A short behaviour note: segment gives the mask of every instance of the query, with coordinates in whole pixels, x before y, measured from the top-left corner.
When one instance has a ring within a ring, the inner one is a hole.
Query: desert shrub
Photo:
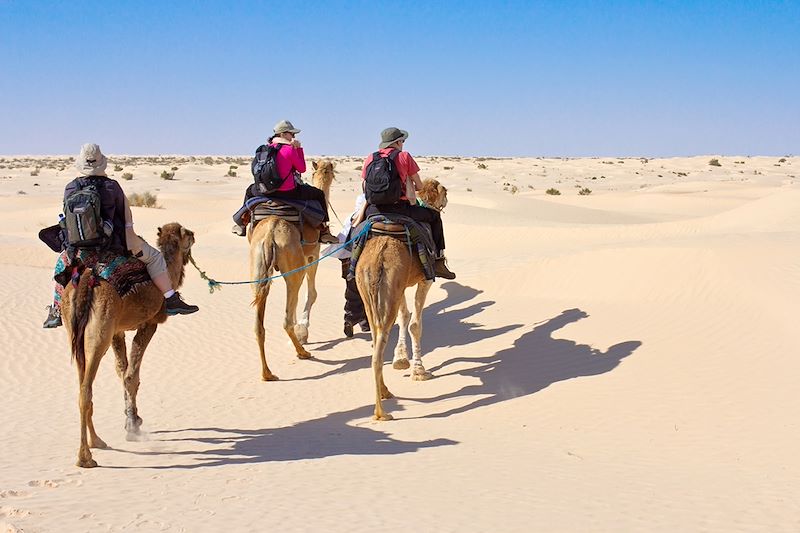
[[[172,166],[171,169],[173,171],[177,171],[179,168],[176,166]]]
[[[518,188],[516,185],[512,184],[511,186],[510,184],[509,192],[510,190],[511,194],[515,194],[518,192]]]
[[[488,168],[486,164],[482,163],[478,163],[477,168],[480,169],[486,169]]]
[[[151,208],[157,208],[157,196],[147,191],[143,193],[134,193],[128,196],[129,203],[131,206]]]
[[[230,177],[236,177],[237,175],[237,171],[233,169],[238,168],[234,166],[232,166],[227,172],[227,176]]]
[[[129,181],[133,179],[133,174],[129,172],[126,172],[122,174],[121,178],[124,180]]]
[[[38,167],[36,168],[30,172],[30,175],[33,176],[38,176],[40,171],[40,168]]]
[[[119,172],[123,170],[123,167],[121,165],[117,164],[115,164],[114,169],[115,172]]]
[[[446,170],[451,170],[455,167],[451,166],[443,166],[443,169]]]
[[[363,165],[359,165],[355,167],[354,166],[354,170],[361,170],[363,169]]]
[[[231,170],[235,170],[239,168],[238,167],[237,165],[230,165],[229,169]]]
[[[212,165],[214,164],[214,160],[212,157],[208,156],[203,159],[203,163],[208,165]]]
[[[722,167],[718,159],[714,158],[709,161],[709,165],[712,166]]]
[[[778,162],[781,163],[783,163],[787,161],[787,159],[785,158],[780,158]]]
[[[592,191],[589,188],[583,187],[578,192],[579,195],[587,195],[591,194]]]
[[[166,180],[173,180],[174,178],[175,173],[164,170],[161,174],[161,179]]]
[[[467,188],[466,191],[468,192],[472,192],[472,189],[471,188]]]
[[[546,194],[551,195],[559,195],[561,194],[559,190],[554,188],[550,188],[546,190]]]

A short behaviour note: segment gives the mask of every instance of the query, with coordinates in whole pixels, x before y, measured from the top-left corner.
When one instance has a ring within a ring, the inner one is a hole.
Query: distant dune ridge
[[[383,376],[396,399],[385,401],[395,421],[372,422],[373,392],[369,337],[364,333],[345,340],[342,329],[344,283],[338,261],[330,257],[320,265],[308,344],[313,360],[297,360],[282,331],[284,285],[279,281],[270,293],[266,322],[270,366],[282,381],[262,383],[249,286],[227,286],[211,295],[195,270],[189,269],[182,293],[202,311],[166,321],[145,354],[139,403],[145,437],[135,442],[125,441],[123,399],[111,353],[103,361],[94,387],[94,426],[111,449],[92,451],[101,468],[88,471],[73,467],[78,441],[77,381],[63,329],[43,330],[55,256],[35,235],[58,219],[64,185],[75,176],[70,157],[0,156],[0,260],[2,308],[0,435],[0,531],[248,531],[276,527],[282,531],[794,531],[800,528],[800,433],[798,307],[800,279],[800,157],[702,156],[679,158],[493,158],[419,157],[422,177],[435,177],[447,187],[449,203],[443,214],[449,263],[459,278],[433,284],[424,316],[423,360],[435,379],[418,383],[390,366],[392,337]],[[217,281],[248,279],[248,241],[230,233],[231,219],[250,181],[249,156],[109,156],[108,172],[130,194],[156,196],[155,208],[133,207],[137,231],[153,243],[157,227],[175,220],[195,232],[194,259]],[[338,157],[330,201],[339,219],[348,216],[354,205],[363,157]]]

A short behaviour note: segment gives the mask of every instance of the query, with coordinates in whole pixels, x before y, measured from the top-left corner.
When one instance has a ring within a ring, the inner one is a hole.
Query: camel
[[[106,443],[97,435],[93,423],[92,386],[101,360],[111,345],[116,357],[116,370],[123,383],[126,419],[125,426],[129,440],[134,439],[142,423],[137,407],[137,395],[140,383],[139,374],[143,355],[159,324],[166,320],[164,296],[154,284],[148,283],[122,299],[107,281],[95,277],[87,268],[81,275],[76,288],[70,282],[64,290],[62,301],[62,313],[73,357],[77,366],[79,382],[79,404],[81,435],[77,466],[88,468],[97,466],[89,448],[107,448]],[[194,239],[194,233],[177,223],[170,223],[158,229],[157,245],[162,251],[173,286],[179,288],[183,282],[185,266],[189,259]],[[125,331],[136,330],[130,354],[126,352]]]
[[[422,312],[432,281],[426,280],[418,257],[412,255],[404,242],[389,236],[377,236],[368,240],[361,253],[356,269],[356,282],[364,304],[372,335],[373,347],[372,366],[375,380],[376,396],[374,419],[384,421],[392,420],[392,416],[383,410],[382,400],[394,397],[385,385],[383,374],[383,355],[392,326],[397,318],[400,330],[393,358],[393,368],[400,370],[410,368],[406,340],[406,330],[411,335],[413,366],[411,377],[415,382],[431,379],[432,374],[424,368],[421,358]],[[440,211],[447,205],[447,189],[434,179],[425,179],[419,196],[428,206]],[[409,312],[405,296],[405,289],[416,285],[413,317]]]
[[[309,265],[298,272],[283,276],[286,286],[286,307],[283,327],[295,349],[298,359],[308,359],[312,355],[302,347],[307,342],[311,309],[317,297],[315,281],[320,250],[319,230],[304,223],[301,234],[294,224],[275,216],[269,216],[257,222],[248,235],[250,250],[250,271],[252,280],[264,279],[272,276],[275,268],[284,274]],[[253,285],[254,299],[252,303],[256,308],[255,332],[262,364],[262,381],[275,381],[279,379],[268,367],[265,352],[265,334],[264,321],[266,302],[272,282],[267,281]],[[321,160],[313,163],[313,185],[324,191],[327,200],[334,175],[335,162]],[[300,322],[296,322],[296,310],[299,298],[299,291],[305,276],[308,280],[306,301]]]

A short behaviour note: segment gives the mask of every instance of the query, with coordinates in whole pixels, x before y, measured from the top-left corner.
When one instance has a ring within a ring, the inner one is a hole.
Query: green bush
[[[174,178],[175,173],[164,170],[161,174],[161,179],[166,180],[173,180]]]
[[[133,174],[129,172],[125,172],[127,173],[123,173],[121,177],[124,180],[129,181],[133,179]]]
[[[584,187],[580,189],[578,193],[580,195],[587,195],[591,194],[592,191],[588,188]]]
[[[117,164],[115,164],[114,169],[115,172],[119,172],[123,170],[123,167]]]
[[[554,188],[550,188],[546,190],[546,194],[551,195],[559,195],[561,194],[559,190]]]
[[[714,158],[709,161],[709,165],[712,166],[722,167],[718,159]]]
[[[237,175],[237,174],[236,170],[233,169],[238,167],[233,167],[229,169],[227,173],[227,176],[232,177],[236,177]]]

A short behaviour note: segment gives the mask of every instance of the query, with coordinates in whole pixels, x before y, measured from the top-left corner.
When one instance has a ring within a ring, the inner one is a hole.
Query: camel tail
[[[94,273],[90,270],[85,270],[80,277],[72,301],[72,325],[71,323],[72,335],[71,343],[72,351],[72,356],[78,366],[79,370],[82,376],[85,369],[85,347],[84,343],[86,327],[90,318],[93,299]]]
[[[271,277],[274,273],[276,254],[274,238],[272,232],[267,232],[259,250],[255,254],[253,260],[254,264],[252,270],[254,279],[262,279]],[[263,281],[257,284],[254,298],[252,305],[257,306],[262,304],[267,298],[270,281]]]
[[[397,282],[389,276],[383,257],[387,242],[381,242],[377,255],[382,258],[365,272],[368,286],[367,297],[370,301],[370,307],[375,311],[373,318],[379,330],[388,330],[394,324],[397,312],[396,296],[392,296],[396,289]],[[402,295],[402,286],[399,291]]]

